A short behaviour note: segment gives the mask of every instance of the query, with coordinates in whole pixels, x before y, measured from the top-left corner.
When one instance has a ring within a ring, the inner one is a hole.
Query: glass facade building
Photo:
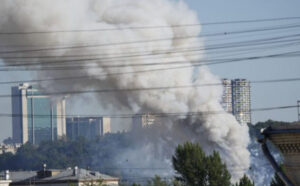
[[[240,124],[244,124],[251,123],[251,97],[250,86],[250,82],[245,79],[235,79],[233,80],[223,79],[223,84],[224,90],[223,94],[222,105],[225,111],[232,113]]]
[[[110,133],[111,131],[110,118],[106,117],[69,117],[71,118],[66,118],[66,126],[67,126],[66,130],[67,138],[72,140],[76,140],[79,137],[83,137],[90,140],[90,139],[94,139],[97,137],[105,135],[106,133]]]
[[[52,101],[49,97],[42,94],[36,87],[26,84],[22,84],[17,87],[12,87],[12,112],[14,116],[12,121],[13,123],[13,139],[15,143],[23,143],[29,142],[33,144],[39,144],[43,141],[55,140],[62,136],[66,135],[65,112],[65,100],[57,101]]]

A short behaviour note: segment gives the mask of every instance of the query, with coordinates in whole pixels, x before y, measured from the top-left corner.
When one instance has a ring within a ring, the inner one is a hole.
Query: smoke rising
[[[38,71],[36,75],[40,79],[74,76],[89,76],[89,79],[47,82],[40,84],[47,92],[93,89],[105,89],[109,88],[122,89],[188,85],[193,84],[220,83],[219,79],[206,67],[202,66],[195,70],[192,66],[192,61],[203,59],[203,54],[192,55],[186,51],[175,53],[171,52],[184,48],[201,47],[203,43],[200,38],[176,39],[174,38],[199,35],[201,31],[201,26],[185,27],[172,27],[172,25],[181,25],[198,23],[197,15],[186,6],[182,1],[150,0],[27,0],[2,0],[0,8],[0,32],[23,32],[61,30],[89,30],[102,28],[113,29],[108,31],[78,32],[63,32],[17,35],[0,35],[0,42],[2,46],[0,51],[16,51],[11,53],[0,52],[0,58],[11,56],[18,56],[22,57],[37,56],[33,60],[23,59],[20,63],[42,62],[38,67],[43,68],[48,67],[77,68],[73,70]],[[97,95],[99,106],[113,113],[128,112],[135,113],[152,112],[156,113],[185,112],[204,112],[200,116],[189,119],[185,124],[176,130],[172,129],[173,124],[184,117],[174,117],[162,120],[161,125],[166,125],[170,131],[176,132],[167,139],[161,134],[158,138],[159,143],[153,143],[153,138],[149,138],[149,142],[141,149],[131,149],[118,156],[120,161],[130,157],[134,159],[135,167],[142,165],[146,166],[163,162],[171,162],[166,159],[158,162],[153,149],[163,152],[169,150],[167,140],[174,144],[189,140],[200,143],[206,152],[210,153],[214,150],[218,150],[235,180],[242,176],[249,166],[250,160],[247,148],[249,141],[247,126],[240,126],[231,114],[226,114],[225,110],[222,114],[205,114],[206,112],[223,110],[219,103],[222,95],[222,86],[183,89],[175,89],[155,91],[117,92]],[[151,69],[181,66],[167,64],[159,66],[127,66],[131,64],[159,63],[164,64],[173,61],[183,61],[185,66],[191,66],[187,68],[139,73],[131,73],[113,76],[108,74],[151,70]],[[70,59],[69,55],[93,56],[97,55],[98,60],[75,61],[71,63],[57,63],[49,65],[49,60],[40,56],[58,56],[54,60]],[[127,29],[131,27],[148,27],[157,25],[166,26],[162,28],[142,29]],[[156,40],[162,38],[172,38],[174,39],[148,42],[136,42],[134,41]],[[129,54],[139,54],[134,57],[121,57],[116,60],[110,58],[118,56],[125,56]],[[106,66],[116,64],[128,65],[124,67],[114,68]],[[42,48],[53,48],[49,50],[43,50],[34,52],[25,50],[41,49]],[[7,65],[15,64],[16,60],[4,60]],[[75,48],[71,46],[100,45],[101,46]],[[109,45],[103,44],[120,43],[127,43],[132,42],[131,44]],[[142,158],[134,158],[139,153],[143,154]],[[57,51],[54,47],[66,47]],[[143,54],[152,54],[147,57]],[[162,50],[167,52],[161,54]]]

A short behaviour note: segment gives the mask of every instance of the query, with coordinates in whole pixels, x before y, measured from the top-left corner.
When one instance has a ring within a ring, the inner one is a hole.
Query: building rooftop
[[[71,168],[62,170],[56,169],[50,169],[43,171],[44,170],[38,171],[14,171],[10,172],[10,180],[12,180],[12,184],[10,185],[21,185],[23,184],[28,185],[25,183],[56,183],[75,182],[96,181],[100,180],[107,181],[119,181],[119,178],[114,177],[107,175],[99,173],[99,172],[82,169],[72,169]]]

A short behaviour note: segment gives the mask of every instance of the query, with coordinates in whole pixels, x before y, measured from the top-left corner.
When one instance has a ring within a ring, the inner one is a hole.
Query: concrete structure
[[[228,113],[232,113],[232,87],[231,80],[227,79],[223,79],[222,81],[223,85],[223,92],[222,101],[221,103],[225,111],[230,112]]]
[[[233,114],[236,118],[239,123],[244,124],[251,123],[251,107],[250,88],[250,82],[244,79],[234,79],[236,80],[232,80],[232,104]]]
[[[73,118],[68,118],[66,119],[67,131],[67,137],[70,139],[74,140],[81,136],[81,137],[85,137],[87,139],[93,139],[99,136],[102,136],[106,134],[111,132],[111,127],[110,118],[106,117],[71,117]]]
[[[4,144],[0,144],[0,154],[6,153],[10,153],[14,154],[16,153],[18,148],[22,145],[20,144],[8,145]]]
[[[33,185],[38,186],[81,186],[92,185],[92,184],[96,185],[101,180],[103,185],[114,186],[119,185],[119,178],[109,176],[95,171],[91,171],[75,167],[74,169],[69,168],[65,170],[48,170],[46,169],[38,171],[24,171],[10,172],[10,177],[12,181],[9,186],[29,186]]]
[[[139,115],[138,114],[134,116],[132,120],[132,129],[143,128],[143,127],[147,127],[153,124],[155,124],[153,123],[158,120],[157,119],[155,116],[156,115],[148,114]]]
[[[13,139],[14,143],[19,143],[23,144],[27,142],[34,144],[39,144],[41,141],[54,140],[66,134],[65,111],[65,101],[63,100],[55,102],[51,101],[49,97],[44,95],[35,87],[28,84],[19,84],[21,85],[12,88],[12,111],[13,119],[12,117]]]
[[[240,124],[244,124],[251,123],[251,103],[250,86],[250,82],[245,79],[236,79],[232,80],[224,79],[222,81],[224,88],[224,90],[221,104],[222,104],[224,110],[234,115],[236,119]]]
[[[1,174],[0,175],[0,186],[9,186],[11,182],[10,177],[9,171],[6,171]]]
[[[286,184],[287,185],[300,185],[300,128],[300,123],[296,123],[292,125],[273,127],[269,127],[263,130],[262,133],[265,138],[261,140],[263,149],[266,155],[272,164],[274,168],[277,173]],[[266,144],[266,140],[270,140],[281,152],[284,158],[284,162],[282,166],[284,171],[281,170],[268,150]]]

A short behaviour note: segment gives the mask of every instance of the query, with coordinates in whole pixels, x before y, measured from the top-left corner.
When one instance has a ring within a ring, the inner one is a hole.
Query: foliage
[[[281,180],[277,174],[275,174],[275,175],[271,182],[270,186],[285,186],[284,182]]]
[[[14,142],[12,138],[10,137],[9,137],[5,139],[4,138],[3,143],[7,145],[11,145],[15,143]]]
[[[99,180],[93,181],[93,180],[88,182],[84,182],[83,185],[84,186],[107,186],[103,184],[103,180],[101,179],[97,179]]]
[[[195,144],[187,142],[183,145],[179,145],[176,149],[175,154],[172,159],[174,168],[178,175],[176,179],[181,182],[185,185],[194,186],[204,186],[208,185],[213,186],[217,186],[221,185],[226,186],[230,186],[230,180],[231,176],[227,169],[225,164],[222,162],[218,152],[215,152],[211,155],[207,156],[202,149],[199,144]]]
[[[55,141],[42,142],[38,147],[29,143],[22,145],[18,150],[15,155],[9,153],[5,153],[0,155],[0,170],[37,170],[41,168],[43,164],[47,164],[47,167],[57,169],[72,167],[77,166],[84,167],[88,167],[95,170],[102,170],[100,168],[111,167],[113,161],[110,154],[120,154],[122,149],[118,147],[126,147],[130,141],[125,139],[129,135],[125,133],[123,134],[108,134],[105,138],[103,137],[90,141],[88,141],[83,138],[79,138],[74,141],[64,139]]]
[[[142,186],[140,184],[134,183],[133,182],[132,186]]]
[[[165,181],[162,180],[161,177],[160,177],[156,175],[150,182],[149,180],[147,185],[150,186],[168,186],[169,184]]]
[[[239,183],[236,184],[236,186],[254,186],[254,182],[249,179],[245,174],[240,180]]]

